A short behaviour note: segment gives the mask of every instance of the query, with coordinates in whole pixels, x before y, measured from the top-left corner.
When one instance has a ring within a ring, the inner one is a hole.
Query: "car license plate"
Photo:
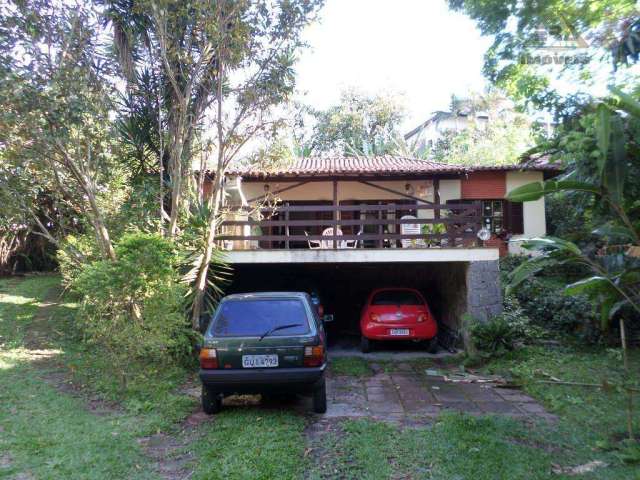
[[[389,333],[393,336],[408,336],[410,332],[409,333],[409,329],[390,329]]]
[[[278,355],[242,355],[242,362],[243,368],[270,368],[278,366]]]

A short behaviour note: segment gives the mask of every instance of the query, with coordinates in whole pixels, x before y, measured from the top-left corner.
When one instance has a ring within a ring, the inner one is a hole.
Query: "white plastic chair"
[[[321,241],[317,240],[312,240],[308,238],[309,236],[310,235],[306,232],[308,231],[304,231],[306,238],[307,236],[307,240],[309,247],[309,249],[320,249],[321,247]]]
[[[357,239],[353,240],[346,240],[342,241],[342,247],[338,247],[341,248],[350,249],[354,249],[358,247],[358,243],[360,242],[360,239]],[[362,227],[356,234],[358,236],[362,235],[363,231]]]
[[[421,234],[421,228],[420,224],[404,223],[400,225],[400,231],[401,235],[417,235]],[[401,239],[402,248],[411,248],[417,246],[424,246],[425,244],[423,239]],[[406,215],[401,217],[401,220],[416,220],[416,217],[411,215]]]
[[[333,249],[333,240],[321,240],[321,248],[328,249]],[[322,236],[334,236],[334,231],[332,227],[329,227],[322,231]],[[337,248],[343,248],[343,241],[336,240],[336,244]],[[340,236],[343,235],[341,229],[337,228],[336,231],[336,236]]]

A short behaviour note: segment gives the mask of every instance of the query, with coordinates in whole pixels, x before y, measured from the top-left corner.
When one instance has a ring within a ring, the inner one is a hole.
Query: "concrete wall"
[[[460,199],[461,197],[461,179],[450,179],[448,180],[440,180],[440,200],[443,205],[449,200]]]
[[[518,254],[523,252],[518,241],[516,240],[542,236],[546,235],[546,222],[544,197],[536,201],[525,202],[523,206],[524,228],[524,235],[514,235],[509,245],[509,252],[513,254]],[[506,186],[507,194],[512,190],[526,184],[538,181],[543,181],[543,172],[519,172],[507,172],[506,181]]]

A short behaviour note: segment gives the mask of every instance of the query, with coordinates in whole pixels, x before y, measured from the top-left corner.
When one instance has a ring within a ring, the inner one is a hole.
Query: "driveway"
[[[435,370],[425,369],[415,364],[399,362],[393,365],[392,371],[386,371],[387,365],[370,362],[371,374],[359,376],[353,375],[338,375],[329,370],[327,376],[328,409],[326,414],[315,416],[319,421],[346,418],[369,418],[409,426],[414,426],[431,422],[443,411],[457,411],[474,415],[497,414],[528,420],[538,420],[555,421],[555,416],[547,413],[541,405],[518,389],[504,388],[495,383],[455,382],[446,379],[458,370],[452,367]],[[225,398],[224,404],[231,408],[252,405],[268,409],[283,408],[281,399],[262,403],[259,396]],[[311,410],[311,399],[299,396],[287,402],[287,407],[307,415]]]
[[[399,423],[415,424],[430,420],[438,416],[442,411],[451,410],[477,415],[484,414],[500,414],[518,418],[534,418],[554,421],[554,416],[547,413],[544,408],[529,396],[516,389],[503,388],[493,383],[474,383],[452,382],[445,379],[446,373],[428,375],[426,370],[419,371],[408,364],[399,363],[392,372],[388,373],[372,364],[374,372],[371,376],[359,377],[328,374],[328,385],[329,405],[326,417],[330,418],[349,417],[367,417]]]

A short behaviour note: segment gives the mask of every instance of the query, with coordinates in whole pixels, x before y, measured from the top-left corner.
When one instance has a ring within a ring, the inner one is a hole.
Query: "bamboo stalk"
[[[628,379],[630,376],[630,371],[628,357],[626,331],[624,319],[621,315],[619,320],[620,326],[620,330],[621,344],[623,352],[623,360],[625,375]],[[627,428],[628,438],[632,440],[634,439],[633,430],[633,390],[631,387],[627,387]]]

